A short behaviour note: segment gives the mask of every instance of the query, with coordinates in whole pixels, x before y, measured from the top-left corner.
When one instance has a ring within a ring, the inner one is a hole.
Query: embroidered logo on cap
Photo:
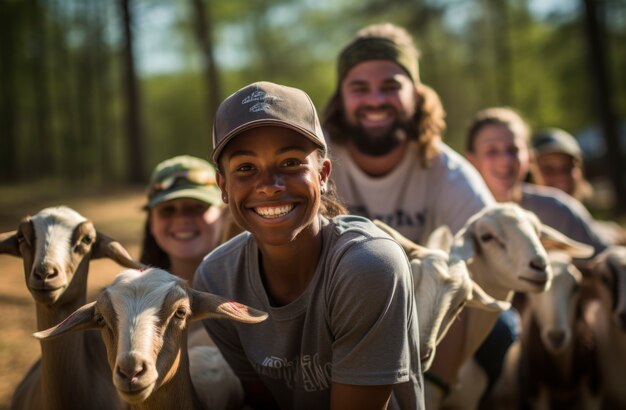
[[[277,96],[268,95],[265,91],[257,90],[252,93],[244,98],[241,102],[242,105],[257,102],[248,110],[251,112],[256,112],[263,111],[270,107],[270,105],[274,103],[282,100],[283,99]]]

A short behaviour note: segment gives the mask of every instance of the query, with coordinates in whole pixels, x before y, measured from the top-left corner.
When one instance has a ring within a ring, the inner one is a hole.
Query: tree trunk
[[[119,0],[119,6],[123,27],[123,39],[124,43],[123,52],[123,80],[124,88],[122,93],[126,106],[127,167],[128,171],[127,180],[132,183],[145,183],[146,178],[145,171],[146,156],[143,130],[141,118],[141,107],[139,87],[137,79],[134,58],[132,29],[133,23],[133,18],[130,5],[131,0]]]
[[[196,38],[200,47],[202,56],[206,89],[206,98],[207,108],[209,115],[205,117],[209,120],[208,128],[210,131],[213,118],[221,99],[221,94],[218,69],[215,61],[212,34],[212,22],[210,4],[205,4],[205,0],[191,0],[192,5],[191,12],[192,10]]]
[[[17,168],[17,133],[16,126],[17,108],[19,99],[16,90],[15,78],[16,62],[15,55],[16,35],[15,30],[16,26],[15,5],[9,2],[0,2],[0,36],[3,40],[0,49],[0,144],[0,181],[6,183],[15,183],[18,175]]]
[[[606,58],[603,47],[603,28],[598,16],[595,0],[583,0],[585,11],[586,34],[588,45],[588,55],[593,83],[595,92],[597,112],[606,143],[607,149],[607,157],[610,176],[614,189],[616,201],[616,214],[626,211],[626,182],[621,170],[622,157],[613,107],[609,75],[607,68]]]
[[[31,172],[35,177],[39,178],[50,175],[54,169],[54,163],[55,159],[51,154],[53,151],[52,137],[50,123],[50,108],[49,90],[47,78],[48,72],[47,68],[48,54],[47,43],[45,33],[45,19],[40,1],[36,0],[31,0],[31,13],[33,31],[31,40],[33,53],[32,64],[34,98],[36,106],[35,110],[36,134],[34,137],[35,144],[33,144],[34,153]]]

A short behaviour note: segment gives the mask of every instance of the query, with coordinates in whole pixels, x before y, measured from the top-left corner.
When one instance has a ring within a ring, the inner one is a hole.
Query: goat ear
[[[397,242],[398,242],[403,249],[407,255],[419,258],[424,257],[426,249],[405,237],[393,228],[383,222],[379,220],[373,220],[374,224],[390,236]]]
[[[471,260],[474,256],[477,251],[476,246],[476,242],[474,238],[474,235],[471,229],[465,228],[458,233],[455,239],[452,251],[456,256],[467,263],[471,262]]]
[[[560,250],[575,258],[588,258],[592,256],[594,252],[594,248],[590,246],[572,239],[564,235],[558,231],[542,223],[540,231],[540,239],[542,244],[547,251],[554,250]]]
[[[439,249],[444,251],[449,252],[453,244],[454,239],[451,229],[446,225],[441,225],[430,234],[427,242],[426,247],[434,249]]]
[[[0,233],[0,254],[7,254],[19,257],[21,257],[21,253],[19,249],[19,244],[17,238],[17,231],[10,231],[12,232]]]
[[[96,241],[92,249],[92,259],[105,258],[111,259],[124,267],[134,269],[144,269],[147,267],[141,263],[134,260],[126,249],[118,242],[100,232],[97,232],[96,237]]]
[[[472,280],[472,298],[468,302],[466,306],[489,312],[502,312],[507,310],[511,307],[511,303],[509,302],[497,300],[488,294],[476,283]]]
[[[188,291],[191,301],[192,315],[190,321],[211,318],[224,318],[246,323],[258,323],[263,321],[268,317],[267,313],[257,310],[243,304],[225,299],[221,297],[207,292],[202,292],[188,287]]]
[[[585,276],[597,274],[607,269],[612,265],[621,271],[621,266],[626,266],[626,247],[619,245],[612,245],[590,259],[578,260],[573,261],[574,264]]]
[[[96,301],[94,301],[81,307],[71,314],[59,324],[48,329],[34,333],[33,336],[41,340],[51,340],[70,332],[75,332],[87,330],[97,329],[98,327],[94,319]]]

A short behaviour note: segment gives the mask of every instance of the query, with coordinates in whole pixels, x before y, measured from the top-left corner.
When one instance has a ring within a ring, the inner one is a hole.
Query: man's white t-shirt
[[[461,229],[469,217],[495,201],[480,175],[468,161],[445,144],[440,142],[440,154],[431,160],[426,169],[420,165],[416,143],[411,144],[400,164],[388,174],[381,177],[372,177],[363,172],[354,162],[344,146],[334,145],[330,147],[330,156],[333,163],[331,178],[334,180],[339,197],[349,209],[350,213],[381,220],[391,226],[410,239],[419,243],[425,243],[429,234],[441,225],[448,225],[454,234]]]

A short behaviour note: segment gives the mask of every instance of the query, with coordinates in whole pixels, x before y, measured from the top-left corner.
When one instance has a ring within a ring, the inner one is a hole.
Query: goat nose
[[[561,347],[563,344],[565,340],[565,334],[563,331],[555,330],[550,330],[548,333],[548,337],[551,343],[554,347]]]
[[[44,282],[48,280],[56,278],[59,274],[59,268],[53,264],[48,262],[44,262],[38,266],[34,273],[37,278]]]
[[[135,381],[139,377],[146,372],[146,365],[144,361],[140,361],[136,362],[134,361],[131,363],[126,363],[123,365],[118,365],[116,370],[119,376],[131,382]]]
[[[539,256],[532,258],[529,264],[530,268],[536,270],[541,271],[545,271],[547,264],[545,258]]]

